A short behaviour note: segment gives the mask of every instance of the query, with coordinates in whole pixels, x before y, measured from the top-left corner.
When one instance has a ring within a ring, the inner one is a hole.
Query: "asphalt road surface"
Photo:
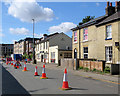
[[[13,66],[9,65],[6,65],[4,62],[3,67],[2,67],[0,63],[0,68],[2,68],[2,90],[2,94],[118,94],[118,85],[116,84],[105,82],[97,80],[91,79],[92,78],[87,78],[75,75],[74,76],[71,72],[70,74],[68,69],[68,78],[69,86],[72,87],[72,90],[69,90],[65,91],[58,89],[63,86],[62,85],[63,80],[64,70],[63,71],[59,70],[49,69],[46,68],[46,72],[48,79],[40,79],[42,72],[42,68],[40,67],[38,67],[38,72],[40,76],[36,77],[34,75],[35,66],[26,64],[27,66],[28,71],[24,72],[22,70],[24,69],[14,69]],[[1,85],[1,81],[0,83]],[[1,90],[1,86],[0,88]]]

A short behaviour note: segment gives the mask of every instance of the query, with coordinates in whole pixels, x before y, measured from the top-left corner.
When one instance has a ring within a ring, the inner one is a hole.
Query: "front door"
[[[75,47],[74,52],[74,57],[76,60],[77,56],[77,51]]]
[[[43,62],[43,55],[41,55],[41,62]]]

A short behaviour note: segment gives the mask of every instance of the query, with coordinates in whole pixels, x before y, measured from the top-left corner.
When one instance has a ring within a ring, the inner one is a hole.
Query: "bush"
[[[96,69],[95,68],[91,71],[96,72]]]
[[[89,68],[84,68],[84,69],[87,73],[89,70]]]
[[[83,67],[79,67],[79,69],[83,69]]]
[[[106,66],[104,70],[104,73],[110,73],[110,67],[108,66]]]

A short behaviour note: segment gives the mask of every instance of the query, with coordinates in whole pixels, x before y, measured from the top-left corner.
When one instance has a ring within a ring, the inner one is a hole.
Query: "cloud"
[[[57,26],[53,26],[48,29],[49,32],[51,33],[60,32],[58,33],[63,32],[67,32],[72,31],[69,29],[71,29],[77,26],[77,25],[71,22],[63,22],[65,23],[61,23],[61,24]]]
[[[5,36],[1,31],[0,33],[0,37],[4,37]]]
[[[19,28],[13,29],[15,28],[10,28],[9,30],[11,34],[13,34],[17,35],[15,34],[20,35],[27,35],[29,32],[29,30],[25,28]]]
[[[42,20],[49,21],[53,20],[54,14],[52,9],[48,8],[44,8],[37,3],[36,0],[13,0],[13,1],[9,3],[8,14],[14,17],[19,19],[23,22],[32,22],[32,19],[35,19],[35,22],[42,21]]]
[[[37,36],[39,38],[43,36],[43,34],[38,34],[34,33],[34,35],[37,39]]]
[[[99,4],[97,1],[96,6],[100,6],[100,2]]]

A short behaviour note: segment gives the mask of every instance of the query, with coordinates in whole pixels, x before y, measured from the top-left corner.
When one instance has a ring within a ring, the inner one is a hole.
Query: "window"
[[[39,43],[39,50],[41,50],[41,47]]]
[[[113,26],[109,25],[107,26],[106,27],[106,39],[108,39],[112,38],[112,28],[111,27]]]
[[[106,49],[106,61],[108,62],[112,61],[112,46],[107,46]]]
[[[46,50],[48,46],[47,43],[46,41],[46,43]]]
[[[55,59],[55,52],[51,52],[51,59]]]
[[[88,58],[88,47],[84,47],[83,50],[83,54],[85,59]]]
[[[77,43],[77,31],[75,31],[74,34],[74,43]]]
[[[72,58],[72,53],[64,53],[64,58]]]
[[[43,43],[43,49],[45,49],[45,43]]]
[[[88,28],[84,28],[83,31],[83,40],[86,41],[88,40]]]

